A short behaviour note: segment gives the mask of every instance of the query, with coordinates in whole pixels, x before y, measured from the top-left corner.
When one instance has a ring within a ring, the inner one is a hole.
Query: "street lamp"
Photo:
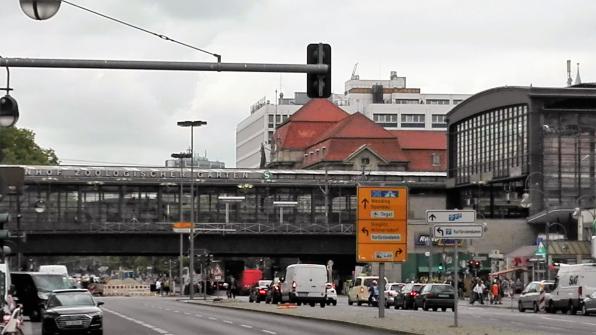
[[[179,161],[180,168],[180,179],[179,210],[179,222],[183,222],[183,210],[182,206],[183,202],[183,174],[184,159],[192,158],[191,154],[187,152],[182,152],[178,153],[172,153],[170,157],[181,160]],[[182,278],[183,272],[183,239],[184,233],[180,233],[179,268],[179,274],[178,278],[179,284],[181,291],[181,296],[184,291]]]
[[[284,208],[294,208],[297,206],[298,202],[296,201],[273,201],[273,206],[275,207],[279,207],[280,211],[280,226],[283,225],[283,216]]]
[[[578,231],[577,240],[580,241],[584,240],[583,235],[584,225],[583,208],[581,205],[581,201],[583,198],[590,197],[595,197],[592,195],[587,194],[581,196],[577,198],[576,203],[576,207],[573,213],[572,214],[572,218],[576,219],[577,221],[577,229]],[[595,217],[592,213],[588,211],[592,216],[594,222]]]
[[[31,18],[37,20],[45,20],[50,18],[56,14],[59,9],[61,4],[61,0],[20,0],[20,4],[21,8],[26,15]]]
[[[225,223],[229,225],[229,209],[230,203],[239,202],[241,202],[245,200],[245,196],[227,196],[223,195],[225,196],[218,196],[218,200],[219,200],[225,203]]]
[[[192,300],[194,295],[194,240],[195,236],[194,207],[194,169],[193,171],[194,163],[194,127],[197,127],[208,124],[204,121],[180,121],[176,124],[181,127],[191,127],[191,149],[190,153],[191,157],[191,167],[190,176],[191,180],[190,184],[191,202],[191,216],[190,221],[191,225],[190,234],[189,270],[190,287],[189,288],[189,300]]]

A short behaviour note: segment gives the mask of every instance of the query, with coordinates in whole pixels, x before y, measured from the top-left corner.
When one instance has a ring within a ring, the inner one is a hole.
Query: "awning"
[[[517,268],[512,268],[495,272],[489,274],[490,277],[496,277],[505,274],[517,271],[527,271],[527,268],[523,267],[515,267]]]
[[[575,208],[558,208],[556,209],[546,209],[527,218],[527,222],[531,224],[544,224],[548,222],[552,222],[567,223],[572,221],[576,222],[571,218],[571,214],[575,211]]]
[[[549,241],[548,251],[550,255],[554,257],[569,256],[574,256],[579,255],[584,256],[581,258],[591,257],[591,245],[590,241],[582,241],[560,240]]]

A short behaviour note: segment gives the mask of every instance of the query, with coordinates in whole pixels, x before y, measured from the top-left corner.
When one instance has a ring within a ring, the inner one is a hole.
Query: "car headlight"
[[[95,312],[89,313],[87,315],[91,317],[100,317],[100,319],[103,315],[103,313],[99,311]]]

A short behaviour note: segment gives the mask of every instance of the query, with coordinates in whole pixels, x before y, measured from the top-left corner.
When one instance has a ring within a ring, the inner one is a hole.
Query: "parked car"
[[[535,313],[539,311],[539,305],[540,293],[544,288],[545,294],[545,303],[551,299],[550,293],[555,286],[554,281],[533,281],[528,284],[522,291],[518,301],[518,311],[523,312],[527,309],[532,309]]]
[[[421,283],[409,283],[404,286],[396,297],[394,297],[394,305],[396,309],[400,308],[405,309],[414,308],[414,300],[416,296],[420,293],[425,284]]]
[[[385,287],[384,293],[385,301],[385,307],[388,308],[391,306],[394,306],[394,300],[398,293],[405,284],[403,283],[399,283],[394,282],[390,283],[387,283]]]
[[[299,305],[307,303],[314,307],[317,303],[322,307],[326,307],[326,295],[327,269],[325,265],[315,264],[292,264],[287,267],[285,271],[285,275],[280,278],[280,282],[282,302],[291,302]]]
[[[273,304],[277,304],[282,301],[281,300],[281,294],[279,281],[275,283],[272,283],[267,291],[267,295],[265,299],[266,304],[272,303]]]
[[[49,294],[48,299],[45,305],[45,311],[43,315],[42,326],[42,335],[68,334],[82,334],[103,335],[103,312],[99,307],[104,302],[96,302],[90,292],[84,289],[71,289],[69,290],[56,290]]]
[[[413,308],[416,310],[421,307],[425,312],[432,308],[435,312],[440,308],[444,313],[450,307],[454,312],[454,301],[455,291],[452,285],[446,284],[426,284],[422,289],[419,294],[415,295],[414,298]]]
[[[593,313],[596,313],[596,291],[590,295],[584,298],[582,304],[582,311],[583,315],[587,316]]]
[[[327,301],[326,299],[327,306],[331,304],[335,306],[336,304],[337,306],[337,293],[335,287],[335,285],[331,283],[327,283],[326,286]]]
[[[574,315],[582,308],[581,304],[585,296],[589,296],[593,293],[596,281],[596,263],[589,263],[587,264],[575,264],[573,265],[561,264],[555,280],[554,288],[552,290],[546,306],[547,311],[555,314],[559,309],[564,313],[569,312]]]
[[[267,296],[267,293],[272,282],[272,280],[259,280],[257,284],[250,289],[249,294],[249,302],[253,302],[260,303],[261,301],[265,301]]]
[[[11,272],[11,281],[15,288],[15,294],[19,301],[23,306],[23,314],[29,316],[31,321],[40,321],[41,319],[44,306],[49,294],[54,290],[63,289],[69,289],[76,288],[67,276],[56,274],[33,272]]]

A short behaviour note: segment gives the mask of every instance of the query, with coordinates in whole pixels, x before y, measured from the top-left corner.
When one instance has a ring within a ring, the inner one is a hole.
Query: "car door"
[[[348,294],[349,297],[348,297],[350,301],[357,301],[357,294],[359,289],[362,284],[362,278],[356,278],[355,282],[354,282],[353,286],[350,287]]]
[[[520,297],[520,301],[521,303],[523,308],[532,308],[533,306],[533,302],[535,301],[536,289],[536,283],[529,283],[523,291],[521,296]]]

